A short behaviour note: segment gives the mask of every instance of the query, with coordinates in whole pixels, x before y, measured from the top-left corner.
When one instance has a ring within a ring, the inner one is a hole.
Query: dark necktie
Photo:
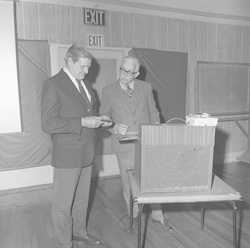
[[[131,97],[133,92],[132,88],[129,86],[129,84],[125,87],[125,91],[128,95],[129,96]]]
[[[80,93],[84,99],[88,100],[89,102],[89,100],[85,91],[83,87],[82,88],[81,80],[77,79],[76,80],[78,84]]]

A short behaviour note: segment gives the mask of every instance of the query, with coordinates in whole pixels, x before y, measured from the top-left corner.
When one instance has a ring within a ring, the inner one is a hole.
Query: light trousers
[[[128,214],[130,214],[130,187],[129,180],[128,176],[127,169],[134,169],[134,157],[123,157],[118,155],[117,158],[120,172],[123,188],[123,195],[126,203]],[[161,205],[159,204],[150,204],[152,212],[151,213],[151,217],[156,220],[163,220],[164,218],[164,216],[162,212]],[[133,206],[133,218],[137,217],[138,215],[138,206],[139,205],[135,204]]]

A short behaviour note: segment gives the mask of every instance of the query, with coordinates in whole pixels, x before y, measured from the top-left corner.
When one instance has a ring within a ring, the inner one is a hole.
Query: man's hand
[[[90,117],[82,117],[81,120],[81,125],[88,128],[98,128],[104,124],[104,120],[100,117],[92,116],[88,116]]]
[[[114,129],[116,135],[117,133],[123,135],[125,135],[127,132],[128,128],[129,127],[123,124],[115,124]]]
[[[112,123],[114,123],[112,119],[109,119],[111,118],[106,115],[103,115],[99,117],[104,121],[104,122],[102,126],[103,127],[108,127],[112,125],[114,124]]]

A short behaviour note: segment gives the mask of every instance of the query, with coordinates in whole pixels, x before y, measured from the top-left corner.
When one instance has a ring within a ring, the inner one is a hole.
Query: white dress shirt
[[[76,80],[70,73],[67,68],[63,68],[64,72],[68,75],[75,86],[80,93],[80,91],[79,86]],[[87,88],[84,83],[83,80],[79,80],[81,81],[81,84],[83,88],[84,89],[87,96],[90,102],[91,102],[91,97],[90,93],[89,93]]]

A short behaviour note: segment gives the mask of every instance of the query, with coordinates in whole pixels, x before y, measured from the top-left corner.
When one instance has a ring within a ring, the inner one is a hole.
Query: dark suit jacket
[[[58,74],[46,80],[43,85],[41,100],[41,119],[42,129],[47,133],[52,134],[52,158],[51,165],[57,168],[75,168],[87,166],[93,162],[95,150],[94,149],[94,130],[81,126],[81,117],[85,117],[95,115],[95,96],[92,90],[90,82],[84,81],[87,88],[91,96],[91,105],[89,101],[85,101],[71,80],[65,72],[62,69]]]
[[[151,84],[147,82],[135,79],[134,89],[132,97],[134,98],[136,103],[133,110],[131,112],[125,100],[123,91],[120,86],[119,81],[105,87],[102,92],[102,98],[100,110],[100,115],[104,114],[107,115],[114,120],[115,123],[124,124],[129,126],[128,132],[138,132],[138,128],[140,124],[155,124],[156,122],[160,123],[159,111],[157,110],[155,102],[153,96]],[[113,149],[115,153],[121,155],[126,156],[130,156],[134,149],[134,144],[121,145],[117,140],[117,136],[113,134],[112,137]],[[109,130],[113,133],[112,129]]]

